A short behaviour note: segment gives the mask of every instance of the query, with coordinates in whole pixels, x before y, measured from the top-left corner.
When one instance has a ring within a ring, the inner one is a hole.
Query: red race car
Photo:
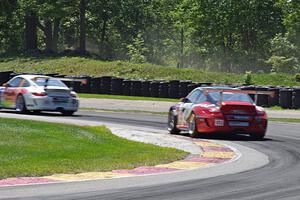
[[[233,88],[223,87],[198,87],[191,92],[187,97],[181,99],[181,102],[170,108],[168,118],[168,129],[171,134],[177,134],[183,131],[187,131],[191,137],[196,137],[200,134],[214,133],[218,132],[223,133],[238,133],[249,134],[252,138],[261,139],[265,136],[267,128],[267,115],[263,108],[255,105],[255,103],[248,94],[254,94],[256,98],[258,94],[272,95],[272,92],[262,92],[241,90]]]

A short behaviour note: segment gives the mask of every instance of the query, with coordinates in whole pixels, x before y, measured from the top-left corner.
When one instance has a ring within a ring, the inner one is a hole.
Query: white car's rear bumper
[[[28,110],[32,110],[51,111],[64,111],[62,110],[71,111],[77,111],[79,107],[79,103],[78,99],[74,98],[68,98],[54,99],[56,98],[45,96],[47,97],[32,97],[32,96],[28,98],[25,97],[26,106]]]

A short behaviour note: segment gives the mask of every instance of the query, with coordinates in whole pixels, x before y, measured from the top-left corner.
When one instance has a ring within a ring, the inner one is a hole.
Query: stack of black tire
[[[142,95],[142,96],[147,97],[151,96],[150,95],[150,89],[151,91],[150,85],[151,81],[147,80],[143,80],[142,83],[141,91]]]
[[[274,92],[274,95],[272,96],[269,95],[268,98],[268,104],[270,107],[275,106],[279,106],[279,92],[281,88],[279,87],[269,87],[268,91],[273,92]]]
[[[131,94],[131,82],[133,81],[129,80],[123,80],[123,89],[122,94],[128,96],[132,95]]]
[[[179,93],[180,81],[178,80],[171,80],[169,83],[169,97],[172,98],[179,98]]]
[[[168,98],[169,96],[169,82],[165,82],[163,81],[159,83],[159,95],[157,95],[161,98]]]
[[[160,81],[151,81],[150,84],[150,97],[159,97],[159,89]]]
[[[1,86],[8,81],[9,81],[10,78],[12,73],[14,72],[11,71],[3,71],[5,72],[0,72],[0,86]]]
[[[91,93],[91,82],[92,78],[89,76],[83,76],[79,77],[82,79],[86,79],[86,83],[81,83],[80,85],[80,89],[81,93]]]
[[[291,109],[293,107],[292,105],[293,89],[291,88],[282,88],[281,90],[280,88],[279,97],[279,101],[280,107],[287,109]]]
[[[123,93],[123,83],[124,79],[123,78],[119,78],[113,77],[111,80],[111,94],[116,95],[122,95]]]
[[[91,90],[91,93],[94,94],[100,94],[101,90],[101,86],[100,88],[101,82],[101,77],[95,77],[91,78],[90,86]]]
[[[292,105],[294,109],[300,109],[300,88],[298,87],[299,88],[294,88],[294,90],[292,100]]]
[[[185,97],[187,96],[190,91],[189,92],[188,85],[189,85],[193,82],[191,81],[180,81],[179,92],[179,96],[180,98]]]
[[[142,82],[143,81],[137,80],[132,80],[131,83],[131,95],[134,96],[141,96]]]
[[[269,95],[265,94],[258,94],[257,97],[257,104],[258,106],[269,107]],[[268,91],[269,89],[268,87],[258,86],[260,87],[256,87],[255,90],[258,91]]]
[[[100,78],[100,90],[101,94],[111,94],[111,83],[112,77],[110,76],[104,76]]]

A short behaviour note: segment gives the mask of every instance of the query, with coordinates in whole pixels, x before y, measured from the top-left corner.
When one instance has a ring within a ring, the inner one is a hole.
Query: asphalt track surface
[[[235,136],[231,137],[221,136],[216,136],[210,139],[233,141],[235,143],[255,149],[269,156],[270,163],[260,168],[235,174],[226,175],[203,179],[195,179],[182,181],[170,182],[164,178],[161,179],[162,184],[157,180],[155,184],[146,185],[142,183],[143,179],[135,179],[141,183],[129,184],[126,186],[120,186],[119,180],[114,180],[109,187],[92,181],[84,184],[72,183],[46,185],[10,187],[0,189],[0,200],[1,198],[1,192],[14,194],[17,198],[10,199],[32,199],[36,200],[41,199],[81,199],[90,200],[94,199],[109,200],[133,200],[137,199],[150,200],[206,200],[225,199],[232,200],[236,199],[251,200],[275,200],[279,199],[296,200],[300,200],[300,124],[284,123],[274,123],[270,122],[266,139],[262,141],[255,141],[246,136]],[[166,118],[162,116],[143,114],[115,113],[82,111],[72,118],[93,121],[114,122],[112,123],[131,125],[161,129],[166,129]],[[65,188],[72,187],[75,192],[67,193]],[[95,189],[87,191],[85,191],[86,184]],[[50,114],[46,116],[58,117],[58,115]],[[159,175],[154,179],[160,179]],[[136,180],[132,178],[131,182]],[[23,191],[24,197],[21,196]]]

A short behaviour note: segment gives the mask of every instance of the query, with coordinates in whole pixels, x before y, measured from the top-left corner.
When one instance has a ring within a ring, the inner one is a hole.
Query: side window
[[[201,93],[196,101],[196,103],[201,103],[207,101],[207,97],[202,91]]]
[[[198,98],[201,93],[201,91],[200,90],[196,90],[189,95],[188,96],[187,98],[193,103],[195,103],[196,102]]]
[[[30,87],[30,84],[27,80],[23,79],[22,79],[20,87]]]
[[[11,87],[19,87],[20,83],[22,79],[20,77],[16,77],[18,78],[15,78],[8,82],[8,83],[10,86]]]

